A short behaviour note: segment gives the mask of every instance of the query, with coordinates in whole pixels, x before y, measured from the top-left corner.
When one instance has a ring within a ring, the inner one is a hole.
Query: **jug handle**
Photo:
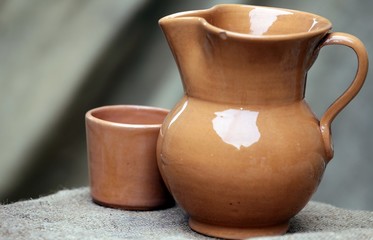
[[[330,105],[321,118],[320,123],[320,129],[321,131],[325,149],[326,149],[326,157],[328,161],[332,159],[334,154],[331,132],[331,124],[334,119],[339,112],[355,97],[360,90],[365,80],[367,74],[368,68],[368,57],[367,52],[363,43],[359,39],[352,35],[345,33],[337,32],[333,32],[326,35],[317,48],[317,52],[323,47],[329,45],[343,45],[349,47],[354,50],[354,51],[357,56],[358,64],[356,74],[354,79],[351,84],[343,94],[334,102]]]

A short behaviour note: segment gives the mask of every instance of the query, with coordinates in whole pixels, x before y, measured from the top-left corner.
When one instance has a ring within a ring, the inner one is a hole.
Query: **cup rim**
[[[85,115],[86,120],[97,123],[98,124],[109,126],[123,127],[130,128],[160,128],[162,124],[163,123],[153,124],[148,124],[126,123],[122,123],[105,120],[94,116],[93,113],[97,112],[101,110],[105,110],[112,109],[110,110],[119,109],[124,109],[122,108],[128,109],[139,110],[139,109],[148,111],[165,113],[165,118],[169,111],[170,110],[163,108],[150,106],[140,105],[108,105],[104,106],[98,107],[88,110]]]

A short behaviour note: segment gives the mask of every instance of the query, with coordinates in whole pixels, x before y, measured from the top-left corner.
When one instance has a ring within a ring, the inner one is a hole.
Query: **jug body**
[[[325,152],[318,122],[304,101],[300,101],[279,106],[261,106],[222,104],[185,96],[174,109],[163,124],[158,140],[158,164],[167,186],[180,206],[188,212],[192,229],[211,235],[217,234],[205,231],[204,225],[215,226],[225,226],[226,232],[228,228],[241,229],[239,234],[244,234],[243,229],[265,235],[271,232],[278,234],[286,232],[288,220],[304,207],[317,188],[326,167]],[[225,237],[229,236],[219,234],[216,236]]]
[[[304,207],[316,190],[328,162],[333,156],[330,134],[330,125],[336,114],[357,94],[365,79],[367,68],[367,58],[364,46],[352,46],[359,57],[359,67],[356,77],[348,91],[331,106],[319,122],[304,99],[307,72],[314,62],[321,47],[333,44],[348,44],[351,35],[330,35],[331,24],[327,19],[313,14],[283,9],[237,5],[219,5],[208,10],[194,11],[171,15],[159,21],[177,63],[183,84],[185,94],[165,119],[158,138],[157,151],[158,166],[167,187],[177,202],[190,216],[189,225],[193,230],[207,235],[226,238],[245,238],[254,236],[283,234],[288,230],[288,221]]]

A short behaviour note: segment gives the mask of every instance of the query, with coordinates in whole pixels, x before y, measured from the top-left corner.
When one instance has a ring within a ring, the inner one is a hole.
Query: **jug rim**
[[[315,36],[322,34],[322,33],[327,34],[332,28],[332,23],[326,18],[322,16],[309,12],[284,8],[266,6],[262,6],[241,4],[219,4],[207,9],[197,10],[192,10],[180,12],[172,14],[162,17],[159,21],[160,25],[168,21],[176,21],[180,20],[193,19],[200,22],[206,29],[213,33],[219,34],[228,37],[232,37],[245,40],[275,41],[282,40],[286,40],[304,38]],[[257,35],[250,33],[242,33],[225,29],[220,27],[214,26],[203,17],[196,15],[199,14],[205,14],[224,8],[234,8],[232,7],[259,9],[271,9],[280,11],[289,12],[293,14],[302,14],[306,16],[313,17],[314,20],[317,19],[321,22],[321,21],[325,24],[318,29],[308,31],[295,32],[279,34]]]

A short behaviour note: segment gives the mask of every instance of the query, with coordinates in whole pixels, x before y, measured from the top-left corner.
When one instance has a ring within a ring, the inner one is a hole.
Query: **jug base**
[[[243,239],[251,237],[268,236],[282,235],[286,233],[289,227],[289,223],[288,222],[281,224],[273,226],[263,227],[246,227],[248,228],[240,227],[232,227],[212,225],[205,223],[200,222],[193,219],[189,217],[189,225],[191,229],[201,234],[213,237],[228,239]]]

